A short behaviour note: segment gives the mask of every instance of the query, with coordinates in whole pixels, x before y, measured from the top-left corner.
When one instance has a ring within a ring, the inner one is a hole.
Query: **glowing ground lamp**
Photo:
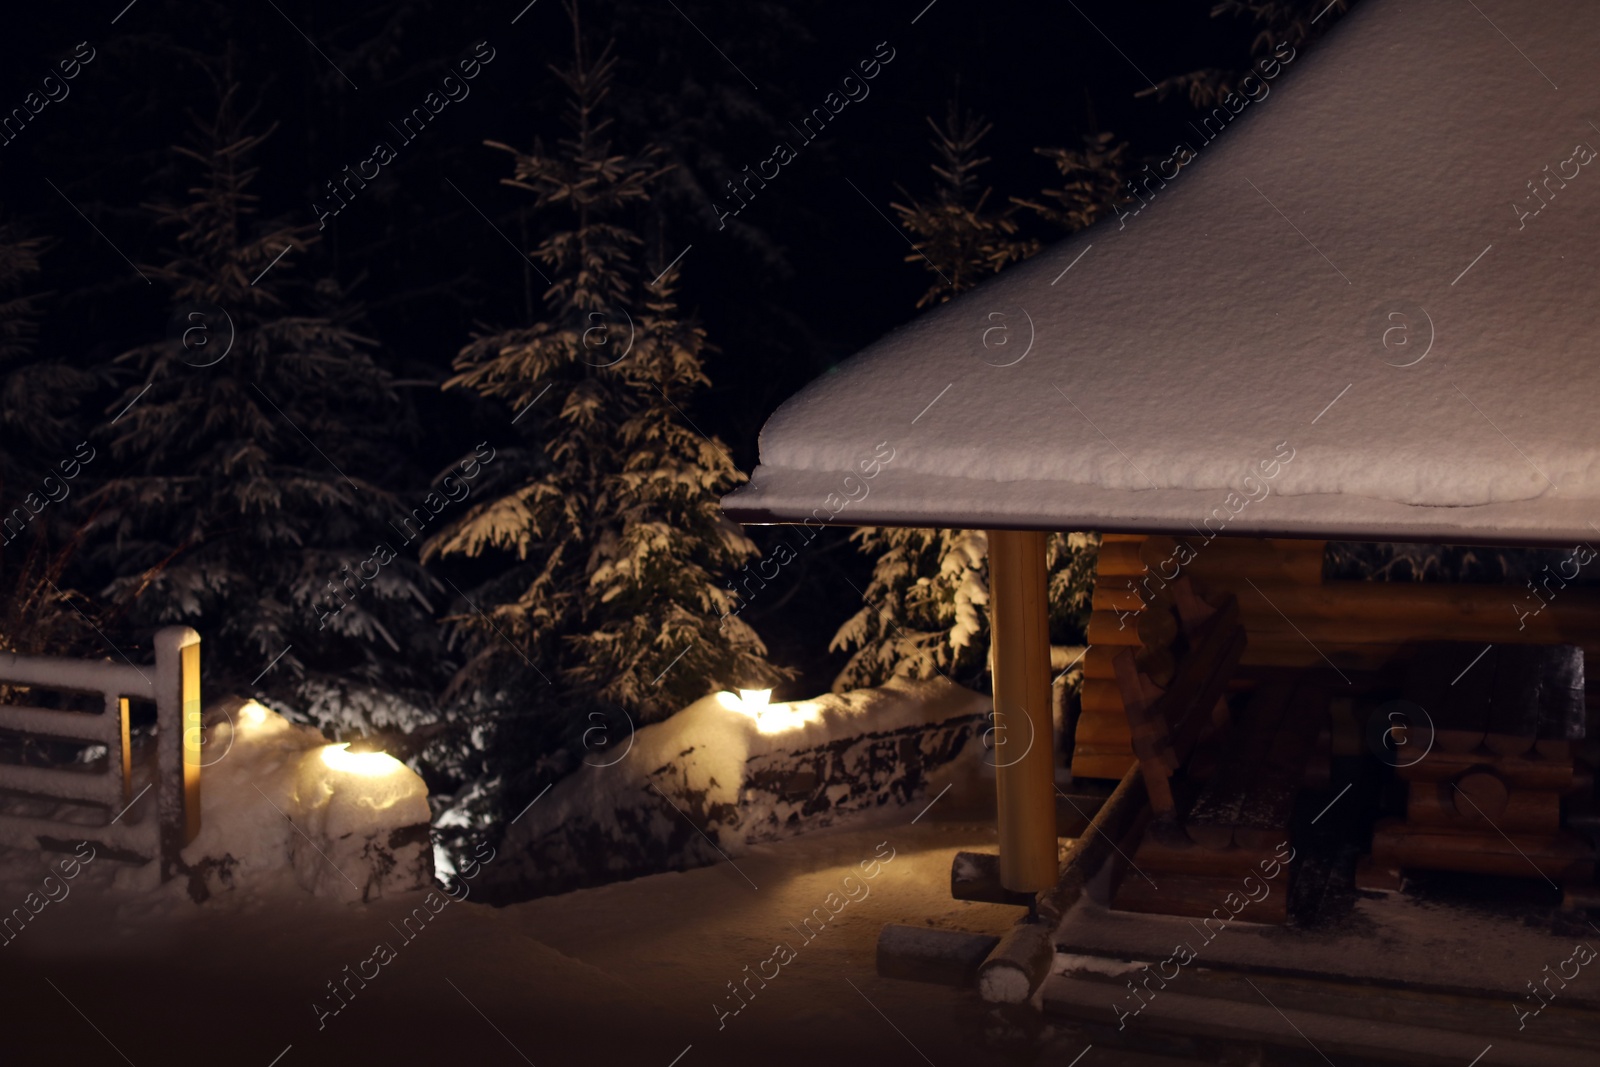
[[[737,694],[725,690],[717,694],[718,701],[725,709],[749,716],[755,723],[759,732],[766,734],[775,734],[797,729],[820,718],[821,705],[808,701],[770,704],[771,689],[742,689]]]
[[[385,777],[407,769],[404,763],[384,752],[349,752],[349,742],[325,745],[321,750],[321,757],[324,764],[331,769],[356,776],[370,778]]]

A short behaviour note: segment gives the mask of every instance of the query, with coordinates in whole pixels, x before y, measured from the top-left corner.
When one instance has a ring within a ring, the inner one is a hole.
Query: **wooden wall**
[[[1407,656],[1407,645],[1426,640],[1579,644],[1585,648],[1588,677],[1600,670],[1600,589],[1571,586],[1552,590],[1542,611],[1518,616],[1538,603],[1525,585],[1322,581],[1323,540],[1172,537],[1107,534],[1102,538],[1084,668],[1081,710],[1076,728],[1072,771],[1076,776],[1119,778],[1133,762],[1126,721],[1111,662],[1121,648],[1134,644],[1158,683],[1171,661],[1166,646],[1176,628],[1167,622],[1162,587],[1177,565],[1205,592],[1229,591],[1236,594],[1249,640],[1240,668],[1326,666],[1329,659],[1342,670],[1375,671]]]

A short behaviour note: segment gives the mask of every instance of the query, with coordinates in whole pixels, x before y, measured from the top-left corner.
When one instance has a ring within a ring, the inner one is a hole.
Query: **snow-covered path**
[[[252,904],[201,907],[167,899],[110,906],[87,886],[44,910],[0,955],[8,1063],[269,1065],[411,1063],[702,1065],[816,1063],[839,1059],[886,1064],[1033,1063],[1037,1053],[1006,1054],[983,1044],[983,1007],[972,993],[877,978],[874,964],[875,936],[886,921],[921,922],[999,934],[1016,917],[1014,909],[952,901],[947,890],[950,860],[957,849],[992,847],[993,827],[982,822],[942,822],[896,812],[890,821],[865,829],[822,832],[763,847],[714,867],[656,876],[503,908],[451,903],[409,939],[398,927],[423,893],[357,908],[312,898],[263,898]],[[727,983],[779,971],[739,1014],[720,1019],[714,1006],[736,1007]],[[326,987],[334,979],[356,991],[339,1014],[318,1015],[338,1003]],[[797,929],[815,908],[831,920],[807,941]],[[394,947],[394,957],[382,965],[369,962],[379,941]],[[795,953],[781,968],[771,961],[779,942]],[[366,989],[347,975],[366,969]]]

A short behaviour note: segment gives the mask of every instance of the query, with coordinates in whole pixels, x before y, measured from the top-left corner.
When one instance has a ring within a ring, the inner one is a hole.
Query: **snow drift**
[[[761,707],[724,692],[703,698],[663,722],[637,729],[622,756],[605,766],[595,761],[552,787],[511,823],[500,849],[500,859],[486,872],[480,889],[487,898],[504,902],[654,873],[715,863],[760,842],[868,816],[873,811],[927,800],[962,773],[978,773],[991,699],[942,680],[923,682],[897,681],[883,687]]]

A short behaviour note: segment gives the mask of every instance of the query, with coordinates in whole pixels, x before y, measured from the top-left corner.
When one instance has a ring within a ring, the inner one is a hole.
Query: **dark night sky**
[[[12,22],[0,45],[0,107],[12,108],[81,40],[96,50],[62,101],[48,105],[0,155],[0,212],[51,238],[40,285],[49,291],[40,347],[86,366],[106,367],[117,353],[164,336],[172,305],[160,287],[147,285],[126,262],[158,263],[168,242],[143,204],[181,194],[184,176],[170,147],[185,137],[188,109],[207,110],[211,89],[198,64],[230,58],[259,126],[277,125],[258,161],[262,215],[309,223],[321,183],[363,159],[396,122],[483,40],[495,51],[463,100],[453,103],[324,229],[319,246],[274,268],[309,280],[334,277],[366,310],[358,330],[376,340],[382,363],[409,387],[420,430],[396,480],[429,476],[489,430],[510,436],[509,411],[433,388],[473,328],[521,324],[543,288],[499,231],[525,248],[538,234],[526,193],[499,185],[509,160],[481,143],[488,138],[523,146],[557,135],[561,91],[548,67],[570,55],[571,32],[559,3],[326,5],[258,0],[228,5],[117,1],[34,10]],[[1245,63],[1252,26],[1209,16],[1210,4],[977,4],[961,0],[866,6],[834,2],[797,6],[662,1],[584,5],[590,40],[617,39],[619,140],[629,148],[656,138],[680,165],[654,210],[645,261],[657,269],[685,248],[682,300],[708,328],[712,388],[693,413],[698,425],[728,441],[741,468],[753,468],[760,422],[803,384],[911,316],[927,277],[886,217],[900,187],[923,194],[931,184],[927,115],[941,117],[952,95],[993,121],[984,176],[996,199],[1035,195],[1055,177],[1034,146],[1070,145],[1096,127],[1130,141],[1134,158],[1163,155],[1190,111],[1185,101],[1134,98],[1148,82],[1200,67]],[[852,103],[723,231],[705,194],[770,155],[775,141],[883,42],[895,51],[862,100]],[[754,615],[781,659],[811,656],[854,605],[847,583],[834,582],[781,615],[816,621],[817,633],[787,632],[796,623]],[[813,554],[805,568],[863,570],[866,562],[847,550]],[[826,663],[804,664],[825,685]],[[107,383],[105,405],[121,395]]]

